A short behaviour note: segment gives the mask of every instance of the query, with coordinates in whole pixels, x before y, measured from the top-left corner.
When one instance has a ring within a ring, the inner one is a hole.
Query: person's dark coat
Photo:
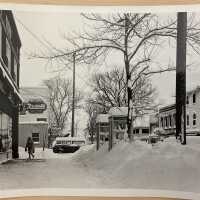
[[[28,151],[28,153],[34,153],[35,149],[34,148],[34,144],[33,140],[29,137],[27,140],[26,147],[25,146],[25,151]]]

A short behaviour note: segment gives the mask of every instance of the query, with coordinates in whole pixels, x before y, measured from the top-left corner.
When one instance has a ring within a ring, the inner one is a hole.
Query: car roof
[[[69,141],[73,140],[74,141],[85,141],[85,138],[79,137],[56,137],[56,141]]]

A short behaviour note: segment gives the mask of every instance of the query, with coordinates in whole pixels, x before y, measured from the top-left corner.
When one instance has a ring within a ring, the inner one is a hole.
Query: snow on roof
[[[26,121],[22,122],[19,122],[19,124],[48,124],[48,122],[44,121]]]
[[[37,98],[42,99],[46,102],[47,101],[48,93],[48,88],[46,87],[21,87],[20,90],[20,92],[25,101],[29,101],[31,99],[39,99]]]
[[[196,85],[198,86],[194,86],[188,90],[188,88],[186,92],[187,94],[188,95],[192,93],[200,90],[200,86]]]
[[[110,108],[110,109],[108,113],[109,115],[114,116],[127,116],[128,114],[128,107],[114,107]]]
[[[98,122],[107,123],[110,121],[108,119],[109,115],[110,114],[98,114],[96,121],[98,124]]]
[[[57,142],[58,141],[62,141],[64,140],[68,141],[71,140],[76,141],[85,140],[85,138],[81,137],[74,137],[68,136],[70,137],[56,137]]]
[[[143,116],[138,116],[133,122],[133,126],[136,127],[149,127],[150,121],[150,115],[141,115]]]

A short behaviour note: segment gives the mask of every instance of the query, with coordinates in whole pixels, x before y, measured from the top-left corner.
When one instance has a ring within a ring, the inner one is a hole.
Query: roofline
[[[176,104],[172,104],[165,106],[159,109],[159,113],[166,111],[168,111],[176,108]]]

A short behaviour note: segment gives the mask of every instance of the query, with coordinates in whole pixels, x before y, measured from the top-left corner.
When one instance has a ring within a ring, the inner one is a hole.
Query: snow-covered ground
[[[54,154],[51,149],[36,149],[36,160],[32,161],[20,160],[9,164],[0,165],[0,190],[4,189],[37,188],[47,188],[52,187],[61,188],[133,188],[154,189],[175,190],[189,192],[200,192],[200,137],[188,137],[188,144],[184,146],[176,142],[174,138],[170,138],[153,146],[144,142],[136,141],[129,143],[122,142],[114,147],[109,153],[108,146],[104,144],[97,153],[95,145],[88,145],[82,148],[74,154]],[[27,158],[27,153],[20,147],[20,158]]]
[[[121,188],[134,188],[157,189],[179,190],[184,191],[200,192],[200,137],[193,137],[195,136],[187,138],[188,145],[184,146],[176,142],[175,138],[170,138],[153,146],[144,142],[138,141],[131,143],[123,143],[116,145],[108,154],[107,145],[103,146],[98,152],[94,152],[93,149],[83,153],[79,153],[76,157],[77,161],[84,164],[89,168],[94,170],[94,176],[101,177],[104,181],[104,187]]]

